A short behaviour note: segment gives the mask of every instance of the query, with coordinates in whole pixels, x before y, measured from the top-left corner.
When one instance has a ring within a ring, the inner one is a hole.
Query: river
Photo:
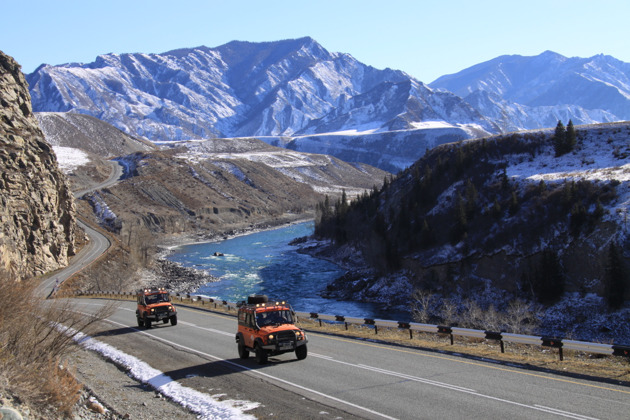
[[[296,311],[367,318],[403,320],[401,312],[392,313],[376,304],[327,299],[320,296],[320,292],[333,280],[345,272],[342,268],[330,262],[299,253],[296,247],[288,244],[295,238],[311,235],[313,231],[313,222],[307,222],[218,241],[185,245],[174,248],[168,259],[186,266],[207,271],[221,281],[208,283],[198,289],[195,293],[226,301],[237,302],[246,299],[249,294],[267,294],[271,300],[288,300]],[[223,256],[214,256],[215,252]]]

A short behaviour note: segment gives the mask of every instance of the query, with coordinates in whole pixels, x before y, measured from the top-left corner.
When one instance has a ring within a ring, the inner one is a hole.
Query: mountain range
[[[373,68],[358,61],[348,54],[329,52],[314,40],[307,38],[260,43],[234,41],[215,48],[201,47],[176,50],[160,54],[106,54],[87,64],[43,65],[27,76],[34,111],[72,112],[90,115],[112,124],[128,134],[154,141],[171,141],[208,138],[257,137],[269,143],[302,151],[332,154],[337,157],[355,159],[393,172],[408,167],[428,149],[442,143],[518,130],[554,127],[558,120],[572,120],[576,125],[630,119],[630,64],[602,55],[586,58],[567,58],[549,51],[533,57],[503,56],[438,79],[428,85],[399,70]]]
[[[549,50],[537,56],[531,57],[507,55],[476,65],[455,74],[443,76],[430,84],[431,88],[448,90],[461,97],[500,127],[503,132],[551,127],[559,120],[567,121],[571,118],[575,124],[585,124],[597,122],[610,122],[630,119],[630,64],[622,62],[610,56],[598,55],[588,58],[567,58]]]

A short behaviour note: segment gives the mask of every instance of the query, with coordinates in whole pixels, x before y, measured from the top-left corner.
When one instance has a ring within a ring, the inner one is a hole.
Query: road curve
[[[310,418],[313,413],[299,412],[306,407],[317,407],[317,418],[419,419],[452,418],[482,419],[495,418],[526,419],[614,419],[627,418],[630,411],[630,388],[505,365],[415,349],[309,332],[309,355],[304,361],[298,361],[293,353],[272,357],[267,365],[258,366],[253,358],[239,360],[235,343],[236,319],[232,316],[180,306],[177,326],[160,324],[148,330],[136,328],[135,303],[127,301],[121,303],[97,338],[119,349],[142,359],[174,380],[201,391],[219,388],[228,399],[245,399],[263,404],[254,414],[259,417],[274,416],[278,418]],[[103,305],[105,301],[81,299],[81,303],[91,310]]]
[[[68,266],[41,282],[37,290],[38,294],[44,296],[50,296],[58,285],[76,273],[88,266],[107,250],[112,245],[108,238],[96,230],[92,228],[83,220],[77,218],[77,223],[85,232],[89,239],[83,248],[74,256],[70,260]],[[75,199],[78,199],[87,193],[114,185],[119,180],[123,173],[123,169],[121,165],[114,161],[109,161],[112,169],[109,177],[101,183],[90,188],[74,192]]]

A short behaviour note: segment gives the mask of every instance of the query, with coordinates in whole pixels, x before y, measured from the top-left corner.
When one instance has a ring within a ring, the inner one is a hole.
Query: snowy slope
[[[236,138],[234,139],[220,139],[198,140],[159,143],[162,148],[175,148],[178,152],[175,158],[184,160],[190,163],[209,162],[220,168],[229,172],[243,182],[253,184],[249,179],[246,172],[241,166],[241,162],[253,162],[265,165],[297,182],[307,185],[320,194],[339,195],[344,189],[349,196],[355,196],[374,186],[373,180],[387,174],[366,164],[351,164],[323,154],[313,154],[294,151],[272,146],[254,138]]]
[[[362,64],[349,55],[329,52],[311,38],[266,43],[232,42],[216,48],[202,47],[173,51],[162,54],[111,54],[100,56],[92,63],[41,67],[27,77],[35,111],[70,111],[94,116],[112,124],[129,134],[153,140],[178,140],[198,138],[279,135],[291,135],[299,132],[318,133],[356,128],[368,123],[374,128],[385,130],[411,128],[411,123],[425,119],[446,121],[453,124],[476,124],[491,132],[495,127],[459,97],[448,93],[436,92],[403,72],[388,69],[380,70]]]
[[[431,88],[448,90],[463,98],[506,131],[552,127],[559,118],[566,122],[571,118],[575,124],[584,124],[630,120],[630,64],[622,62],[610,56],[598,55],[588,58],[568,58],[549,50],[537,56],[505,55],[476,65],[451,75],[442,76],[430,84]]]

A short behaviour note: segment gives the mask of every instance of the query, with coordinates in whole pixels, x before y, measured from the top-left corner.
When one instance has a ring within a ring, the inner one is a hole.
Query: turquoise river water
[[[367,318],[402,320],[407,317],[399,312],[393,313],[375,304],[327,299],[319,296],[327,284],[344,273],[343,269],[332,263],[297,252],[297,248],[288,244],[295,238],[311,235],[313,231],[313,222],[308,222],[213,242],[186,245],[175,248],[168,258],[185,266],[205,270],[221,280],[206,284],[194,292],[214,298],[234,302],[245,300],[249,294],[267,294],[271,300],[288,300],[296,311]],[[215,251],[224,256],[214,256]]]

